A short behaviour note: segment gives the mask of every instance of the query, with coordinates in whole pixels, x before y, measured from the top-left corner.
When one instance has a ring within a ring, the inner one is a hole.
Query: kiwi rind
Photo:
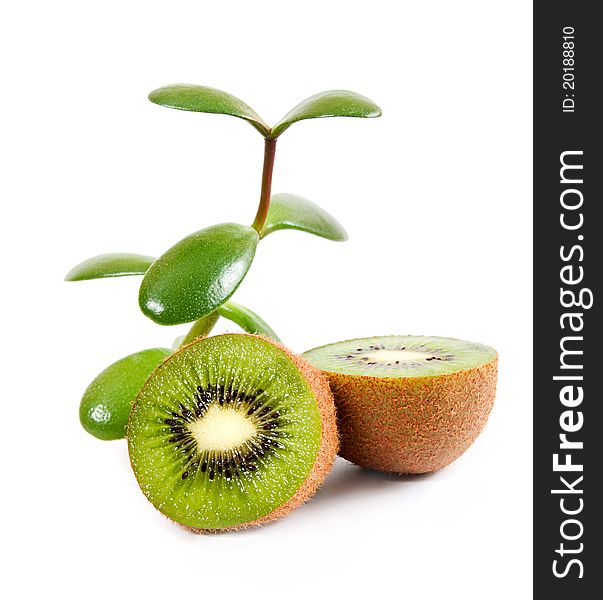
[[[333,398],[327,380],[323,374],[300,357],[294,354],[282,345],[262,336],[243,334],[225,334],[217,337],[227,338],[234,336],[256,338],[279,349],[294,366],[303,378],[316,402],[316,406],[320,419],[320,438],[314,463],[304,480],[294,493],[284,502],[268,513],[251,520],[226,526],[201,528],[183,524],[188,530],[199,533],[230,531],[268,523],[284,516],[310,498],[322,483],[331,468],[338,449],[338,441],[335,410]],[[202,340],[195,340],[178,351],[178,355],[191,346],[202,342]],[[135,468],[135,474],[143,492],[146,490],[138,477]],[[165,368],[174,357],[170,357],[161,368]],[[129,446],[131,450],[131,440],[129,435]],[[132,428],[132,415],[129,422]],[[132,462],[132,451],[130,457]],[[142,394],[142,389],[139,398]]]
[[[386,472],[405,474],[419,474],[432,472],[447,466],[462,455],[471,445],[485,426],[494,402],[496,388],[498,357],[494,349],[488,348],[487,360],[479,366],[434,376],[398,377],[378,377],[367,375],[353,375],[327,370],[323,371],[328,378],[335,398],[340,438],[340,456],[360,466]],[[303,354],[312,362],[312,350]]]

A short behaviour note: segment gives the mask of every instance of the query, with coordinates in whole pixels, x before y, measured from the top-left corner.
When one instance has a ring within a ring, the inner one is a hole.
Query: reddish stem
[[[266,138],[265,141],[264,160],[262,177],[260,201],[256,215],[252,226],[260,235],[268,214],[270,203],[273,170],[275,157],[276,145],[276,139]]]

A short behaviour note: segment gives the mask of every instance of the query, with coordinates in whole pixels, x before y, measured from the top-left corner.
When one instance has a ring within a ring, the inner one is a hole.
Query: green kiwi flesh
[[[379,337],[360,338],[319,347],[304,353],[304,357],[321,370],[351,375],[385,378],[431,376],[446,375],[460,370],[469,369],[488,363],[496,357],[496,351],[492,348],[476,343],[451,338],[418,336],[382,336]]]
[[[278,517],[306,499],[322,481],[336,454],[335,410],[326,379],[316,370],[281,346],[261,337],[238,334],[227,334],[197,340],[174,354],[156,370],[139,393],[130,416],[128,441],[131,464],[142,491],[156,508],[170,519],[195,530],[216,530],[242,527]],[[323,420],[325,405],[328,418]]]

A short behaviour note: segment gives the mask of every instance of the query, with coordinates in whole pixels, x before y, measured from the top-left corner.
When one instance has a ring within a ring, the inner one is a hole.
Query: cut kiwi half
[[[327,375],[335,398],[340,438],[340,455],[358,465],[383,471],[403,474],[432,472],[448,465],[460,456],[473,442],[484,427],[494,402],[497,376],[497,353],[493,348],[476,343],[451,338],[416,336],[383,336],[355,339],[326,345],[305,352],[302,356]]]
[[[316,369],[275,342],[258,336],[239,334],[226,334],[198,340],[180,349],[155,370],[139,393],[130,416],[127,438],[132,467],[142,491],[155,507],[170,519],[195,531],[234,529],[268,522],[285,515],[312,495],[327,475],[337,451],[337,435],[334,403],[326,378]]]

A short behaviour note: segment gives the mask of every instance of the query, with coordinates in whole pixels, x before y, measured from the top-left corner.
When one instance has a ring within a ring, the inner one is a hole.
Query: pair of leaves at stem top
[[[309,119],[331,117],[354,117],[367,118],[381,116],[381,109],[368,98],[349,90],[330,90],[313,95],[297,105],[290,111],[272,128],[268,126],[255,110],[238,98],[226,92],[205,86],[186,84],[175,84],[159,88],[149,94],[149,100],[161,106],[188,111],[229,115],[246,120],[267,139],[276,139],[294,123]]]
[[[265,222],[258,228],[232,223],[218,224],[192,234],[180,241],[156,260],[150,257],[130,254],[113,254],[97,256],[75,267],[65,278],[70,281],[128,275],[144,275],[139,294],[139,305],[144,314],[160,325],[173,325],[203,319],[217,312],[221,315],[256,329],[256,332],[271,334],[265,329],[265,322],[254,324],[250,315],[258,316],[240,305],[226,304],[246,275],[253,260],[258,242],[267,235],[280,229],[296,229],[339,242],[348,239],[345,231],[335,218],[309,200],[290,194],[278,194],[272,196]],[[239,99],[225,92],[202,86],[179,84],[161,88],[150,93],[149,98],[152,102],[171,108],[197,112],[226,114],[246,120],[267,139],[274,140],[295,122],[307,119],[338,116],[349,117],[375,117],[381,114],[380,109],[368,99],[356,93],[342,90],[329,91],[314,95],[296,106],[272,128],[268,127],[255,111]]]

